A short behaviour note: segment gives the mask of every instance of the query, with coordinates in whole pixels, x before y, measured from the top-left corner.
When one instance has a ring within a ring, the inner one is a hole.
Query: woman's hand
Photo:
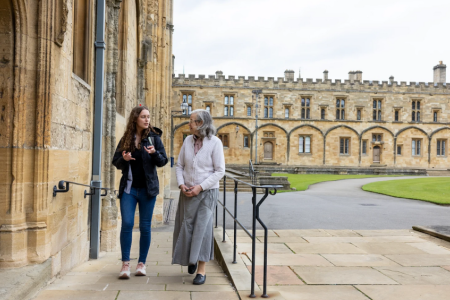
[[[136,159],[131,156],[131,152],[128,152],[128,153],[124,151],[122,153],[123,158],[127,161],[134,160]]]
[[[190,197],[187,193],[190,192],[190,188],[189,188],[185,185],[183,184],[179,186],[179,187],[181,191],[185,196]]]
[[[147,152],[148,154],[152,154],[156,152],[155,148],[154,147],[154,146],[145,147],[144,145],[144,148]]]
[[[200,185],[196,185],[196,186],[189,188],[189,191],[185,193],[184,194],[188,197],[194,197],[198,195],[202,190],[202,187]]]

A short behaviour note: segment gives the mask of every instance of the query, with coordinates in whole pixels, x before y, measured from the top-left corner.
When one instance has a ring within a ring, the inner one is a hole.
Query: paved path
[[[378,178],[354,179],[325,182],[311,185],[307,191],[283,193],[268,197],[261,207],[261,218],[270,229],[313,229],[317,228],[326,229],[410,229],[414,225],[450,225],[450,206],[441,206],[421,201],[398,198],[363,191],[360,187],[371,182],[389,180],[406,179],[402,178]],[[239,193],[238,204],[238,218],[242,220],[246,227],[251,225],[251,193]],[[234,193],[227,193],[227,206],[233,213],[234,209]],[[222,219],[222,210],[219,204],[219,225]],[[226,227],[231,229],[233,225],[230,219]],[[259,200],[262,195],[258,195]]]
[[[268,249],[268,293],[278,300],[396,300],[400,299],[417,300],[448,300],[450,293],[450,243],[410,230],[326,230],[312,229],[310,230],[270,230]],[[242,230],[239,234],[237,250],[247,267],[251,271],[251,241]],[[256,281],[262,291],[263,273],[263,243],[259,242],[256,248]],[[262,231],[257,231],[258,240],[262,241]],[[228,231],[229,238],[233,240],[232,231]]]
[[[168,300],[234,300],[239,299],[225,274],[215,261],[209,262],[207,268],[207,279],[205,285],[198,286],[191,284],[194,276],[187,273],[187,268],[171,264],[172,232],[152,232],[152,241],[147,264],[147,277],[137,277],[132,275],[130,280],[121,280],[117,278],[121,267],[120,252],[106,253],[99,259],[95,261],[89,261],[75,268],[63,277],[58,279],[48,286],[36,296],[35,300],[87,300],[91,299],[100,300],[139,300],[143,299]],[[132,259],[132,271],[134,271],[137,263],[138,251],[138,232],[133,234],[133,242],[131,255]]]

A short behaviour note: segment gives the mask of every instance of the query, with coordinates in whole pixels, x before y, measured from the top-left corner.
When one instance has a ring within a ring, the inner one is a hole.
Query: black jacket
[[[146,178],[147,190],[148,195],[152,197],[159,195],[159,182],[157,174],[156,167],[162,167],[166,165],[168,161],[163,143],[160,138],[163,132],[158,128],[154,127],[154,129],[157,133],[152,132],[145,138],[141,140],[142,157],[143,165]],[[121,142],[120,141],[116,149],[112,163],[116,168],[122,171],[122,177],[120,181],[119,193],[118,198],[121,198],[127,185],[128,175],[130,163],[122,158],[122,152],[119,147]],[[148,154],[143,147],[151,146],[149,141],[150,137],[152,139],[156,152],[152,154]]]

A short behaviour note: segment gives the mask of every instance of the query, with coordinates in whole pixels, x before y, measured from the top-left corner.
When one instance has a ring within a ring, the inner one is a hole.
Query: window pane
[[[345,154],[348,154],[349,152],[349,139],[345,139],[345,147],[346,145],[345,150]]]
[[[224,104],[227,105],[228,105],[228,96],[225,96]]]
[[[381,108],[382,103],[380,99],[378,102],[378,109],[382,109]]]
[[[305,138],[301,137],[299,139],[299,153],[303,153],[304,151],[303,142],[304,144],[304,139]]]
[[[338,98],[336,101],[336,107],[338,108],[340,105],[340,101]]]
[[[416,142],[414,139],[412,142],[412,155],[416,155]]]
[[[398,111],[395,111],[395,121],[398,121]]]
[[[417,112],[417,122],[420,122],[420,112]]]
[[[441,150],[440,152],[441,145],[441,141],[437,141],[437,155],[441,155]]]
[[[374,134],[373,133],[372,140],[373,141],[375,142],[376,140],[376,135]]]
[[[266,108],[268,107],[264,108],[264,117],[267,118],[268,116],[268,108]]]
[[[378,111],[378,120],[381,121],[381,111]]]
[[[321,119],[325,119],[325,109],[321,109]]]
[[[341,112],[341,119],[344,120],[345,118],[345,112],[343,109]]]
[[[357,112],[357,120],[361,120],[361,112],[359,109]]]
[[[189,106],[188,109],[188,114],[190,115],[192,110],[192,106]]]
[[[421,153],[421,140],[417,140],[417,145],[416,143],[417,149],[416,147],[417,153],[417,155],[420,155]]]
[[[415,113],[413,110],[412,115],[412,121],[415,121]]]
[[[248,147],[248,136],[244,136],[244,147]]]
[[[268,99],[266,96],[264,99],[264,104],[267,105],[268,105]]]
[[[340,112],[338,108],[336,111],[336,119],[340,119]]]
[[[377,138],[378,141],[381,141],[381,135],[378,135]]]
[[[397,146],[397,154],[400,155],[401,155],[401,147],[399,146]]]
[[[306,110],[306,118],[309,119],[310,119],[310,110],[308,107]]]
[[[183,96],[183,103],[186,103],[186,97],[188,96],[184,95]]]
[[[311,152],[310,149],[310,137],[305,137],[305,153],[309,153]]]
[[[285,110],[285,118],[289,118],[289,110],[287,107]]]
[[[373,100],[373,108],[376,109],[376,100]]]
[[[417,104],[417,109],[420,110],[420,101],[418,101]]]
[[[302,108],[301,113],[301,118],[304,119],[305,117],[305,108]]]
[[[434,122],[437,122],[437,112],[434,112]]]
[[[446,151],[445,146],[446,146],[445,143],[447,142],[443,141],[442,140],[441,154],[444,155],[445,155],[445,149]]]
[[[228,116],[228,107],[226,107],[228,106],[224,107],[224,116]]]
[[[230,108],[230,116],[233,116],[234,114],[234,108],[232,105]]]
[[[415,101],[413,101],[412,104],[412,109],[415,109]]]
[[[228,147],[228,136],[226,135],[224,135],[224,146]]]
[[[192,95],[188,95],[188,104],[192,104]]]
[[[376,110],[373,110],[373,119],[375,122],[376,118]]]
[[[273,108],[269,108],[269,118],[272,118],[273,116]]]
[[[206,106],[206,111],[210,112],[210,106]]]
[[[344,139],[341,138],[340,141],[340,154],[344,154]]]
[[[251,116],[251,108],[249,105],[247,108],[247,116]]]
[[[232,96],[230,96],[230,105],[233,105],[234,103],[234,97]]]
[[[306,100],[306,106],[308,106],[309,108],[310,104],[310,100],[308,97]]]
[[[301,100],[301,106],[305,106],[305,100],[303,97]]]
[[[343,99],[341,99],[341,108],[344,108],[345,106],[345,100]]]
[[[366,141],[363,141],[362,148],[362,154],[366,154]]]
[[[271,96],[270,99],[269,105],[272,106],[273,106],[273,99]]]

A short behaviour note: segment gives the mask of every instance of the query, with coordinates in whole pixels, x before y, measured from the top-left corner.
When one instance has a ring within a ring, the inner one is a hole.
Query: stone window
[[[382,99],[374,99],[373,102],[373,121],[381,121],[382,119]]]
[[[362,153],[363,155],[367,155],[367,140],[363,140],[362,143]]]
[[[394,115],[394,119],[395,121],[399,121],[399,110],[397,110],[399,109],[395,110]]]
[[[337,100],[336,98],[336,119],[339,120],[345,120],[345,102],[346,100],[342,98],[338,98]]]
[[[299,153],[311,153],[311,136],[299,136]]]
[[[264,118],[273,118],[273,111],[274,101],[273,96],[265,96],[264,99]]]
[[[234,116],[234,96],[232,95],[225,95],[224,100],[224,116]]]
[[[412,155],[415,156],[419,156],[421,155],[421,151],[422,139],[412,139]]]
[[[373,134],[372,135],[372,142],[381,142],[383,139],[382,140],[383,136],[384,135],[375,133]]]
[[[439,111],[435,110],[434,112],[433,110],[433,122],[437,123],[439,120]]]
[[[346,137],[341,137],[340,140],[340,155],[349,155],[350,153],[350,138]]]
[[[90,44],[91,21],[90,12],[91,12],[90,5],[91,0],[74,0],[73,42],[73,73],[86,82],[88,82],[89,66],[90,59],[89,55],[91,42]]]
[[[437,156],[445,156],[446,154],[446,140],[440,139],[438,139],[437,142]]]
[[[304,119],[310,119],[310,112],[311,102],[310,97],[302,97],[301,100],[301,118]]]
[[[421,101],[419,100],[413,100],[412,103],[412,121],[415,122],[420,122],[421,118]]]
[[[247,106],[247,116],[251,116],[252,115],[252,111],[251,106]]]
[[[357,109],[357,120],[361,120],[362,116],[362,109]]]
[[[397,145],[397,155],[402,155],[402,147],[404,146],[400,145]]]
[[[271,138],[275,137],[275,133],[273,132],[264,132],[263,135],[265,138]]]
[[[243,135],[243,147],[245,148],[249,148],[249,144],[250,136],[248,135]]]
[[[229,134],[219,134],[218,136],[221,141],[222,141],[223,147],[229,147]]]
[[[290,111],[288,107],[285,107],[285,118],[288,119],[289,119],[289,113]]]
[[[326,119],[326,109],[325,108],[321,108],[321,119],[324,120]]]
[[[182,103],[187,103],[187,111],[183,111],[183,115],[187,115],[186,114],[190,115],[193,109],[192,110],[193,99],[193,95],[189,93],[183,93],[182,96]]]

